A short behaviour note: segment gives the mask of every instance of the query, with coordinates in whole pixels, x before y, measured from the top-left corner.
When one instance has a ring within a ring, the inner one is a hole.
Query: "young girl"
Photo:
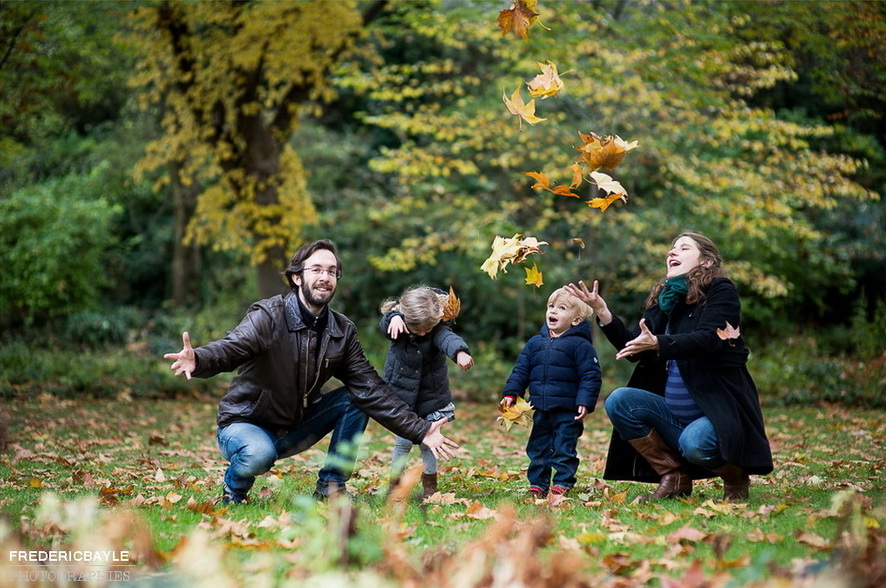
[[[453,332],[447,321],[456,317],[444,315],[444,309],[454,306],[447,304],[450,296],[441,290],[424,286],[408,288],[398,299],[387,300],[381,306],[380,331],[392,341],[385,363],[383,376],[390,388],[420,416],[431,422],[443,419],[454,420],[454,407],[448,381],[446,358],[450,358],[464,371],[470,369],[474,363],[465,340]],[[437,492],[437,461],[430,449],[422,443],[420,448],[424,469],[422,480],[422,500]],[[392,488],[397,484],[413,445],[410,440],[397,436],[392,455]]]

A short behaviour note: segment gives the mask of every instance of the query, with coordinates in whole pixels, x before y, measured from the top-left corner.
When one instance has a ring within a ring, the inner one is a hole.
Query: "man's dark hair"
[[[284,272],[286,280],[292,290],[297,290],[292,279],[293,275],[301,273],[304,269],[304,261],[319,250],[328,250],[336,257],[337,277],[341,278],[342,272],[342,264],[335,245],[330,239],[322,239],[302,246],[292,256],[289,266]]]

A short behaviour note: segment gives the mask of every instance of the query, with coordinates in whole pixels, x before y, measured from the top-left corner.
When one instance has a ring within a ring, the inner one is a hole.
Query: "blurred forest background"
[[[380,368],[387,345],[376,332],[379,302],[418,282],[455,289],[463,308],[455,328],[470,342],[478,366],[466,375],[453,374],[457,388],[475,400],[494,400],[523,342],[540,328],[547,294],[564,282],[597,278],[613,310],[635,321],[650,286],[662,276],[669,242],[682,230],[697,230],[715,239],[744,298],[743,333],[754,351],[751,367],[765,403],[841,402],[855,406],[886,406],[886,244],[883,195],[886,190],[886,2],[540,0],[526,39],[497,29],[496,18],[510,1],[433,0],[387,1],[0,1],[0,20],[0,394],[167,396],[190,392],[214,394],[219,382],[187,382],[172,377],[161,353],[181,348],[180,331],[188,329],[196,345],[221,336],[238,322],[250,301],[284,291],[280,273],[299,244],[328,237],[340,246],[345,271],[333,306],[356,322],[371,361]],[[640,142],[613,175],[631,195],[602,212],[578,200],[533,190],[526,172],[544,172],[564,184],[581,131]],[[522,265],[492,280],[480,268],[494,238],[518,233],[548,242],[533,259],[545,275],[542,288],[526,285]],[[557,64],[566,88],[561,95],[536,102],[537,125],[519,124],[501,100],[535,76],[547,61]],[[611,348],[597,337],[609,387],[625,382],[627,367],[611,361]]]

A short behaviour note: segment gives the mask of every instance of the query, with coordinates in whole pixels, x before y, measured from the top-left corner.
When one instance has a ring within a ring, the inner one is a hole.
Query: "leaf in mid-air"
[[[603,173],[594,171],[590,173],[591,178],[596,184],[598,188],[610,194],[626,196],[627,192],[621,184],[610,176]]]
[[[528,39],[528,30],[538,16],[538,14],[535,10],[537,6],[537,0],[517,0],[511,3],[510,8],[501,11],[498,16],[497,20],[498,26],[502,32],[502,36],[505,36],[512,31],[525,40]]]
[[[534,411],[534,407],[523,398],[518,397],[513,405],[509,407],[505,406],[503,402],[499,403],[498,409],[501,415],[496,419],[500,423],[509,431],[511,427],[515,424],[528,427],[532,426],[532,415]]]
[[[442,321],[451,321],[459,315],[461,308],[461,302],[455,294],[454,289],[450,286],[449,292],[446,303],[443,308]]]
[[[564,85],[558,73],[556,65],[549,61],[545,64],[539,63],[542,73],[537,76],[527,83],[530,95],[540,97],[543,99],[559,94],[563,89]]]
[[[521,234],[516,234],[511,238],[504,238],[497,235],[493,241],[491,254],[480,267],[494,280],[499,270],[507,274],[506,267],[511,263],[520,263],[525,260],[527,256],[536,253],[541,253],[540,246],[548,244],[533,237],[523,238]]]
[[[623,161],[626,152],[638,147],[638,141],[627,142],[616,135],[609,135],[602,137],[593,132],[588,134],[578,133],[584,145],[575,149],[581,153],[580,160],[593,170],[602,169],[613,170]]]
[[[522,128],[522,121],[524,120],[531,125],[546,120],[546,119],[535,116],[535,100],[531,99],[528,103],[524,103],[522,98],[520,86],[513,93],[510,98],[503,92],[503,100],[511,114],[520,117],[520,128]]]
[[[740,327],[733,327],[727,320],[725,329],[722,329],[719,328],[715,331],[720,339],[726,341],[733,339],[737,339],[741,336]]]
[[[532,268],[525,268],[526,274],[526,278],[525,283],[528,285],[535,285],[536,287],[540,287],[544,284],[543,279],[543,273],[538,270],[537,264],[533,263]]]
[[[579,198],[579,195],[573,192],[571,188],[563,185],[551,186],[549,177],[545,174],[541,172],[525,172],[524,174],[536,180],[536,184],[532,185],[532,189],[543,189],[551,192],[557,195]]]
[[[586,202],[592,208],[599,208],[601,212],[605,212],[608,207],[617,200],[626,200],[621,194],[614,194],[604,198],[594,198]]]

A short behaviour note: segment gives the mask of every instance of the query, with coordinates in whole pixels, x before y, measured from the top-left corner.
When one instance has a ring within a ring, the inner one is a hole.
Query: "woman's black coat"
[[[765,431],[756,388],[746,366],[749,353],[741,337],[723,340],[716,331],[727,328],[727,323],[738,329],[740,320],[740,300],[734,284],[726,278],[717,278],[709,286],[704,301],[690,305],[681,301],[667,314],[656,305],[646,309],[643,316],[649,329],[659,339],[659,350],[643,352],[629,359],[638,362],[627,386],[663,395],[667,378],[667,361],[676,360],[691,397],[711,421],[718,435],[722,457],[728,463],[737,464],[750,474],[767,474],[773,470],[771,451]],[[630,444],[613,431],[604,475],[605,479],[657,482],[660,478]],[[631,333],[617,316],[601,330],[609,341],[619,350],[641,333],[638,328]],[[689,472],[696,478],[711,477],[716,474],[694,466]]]

